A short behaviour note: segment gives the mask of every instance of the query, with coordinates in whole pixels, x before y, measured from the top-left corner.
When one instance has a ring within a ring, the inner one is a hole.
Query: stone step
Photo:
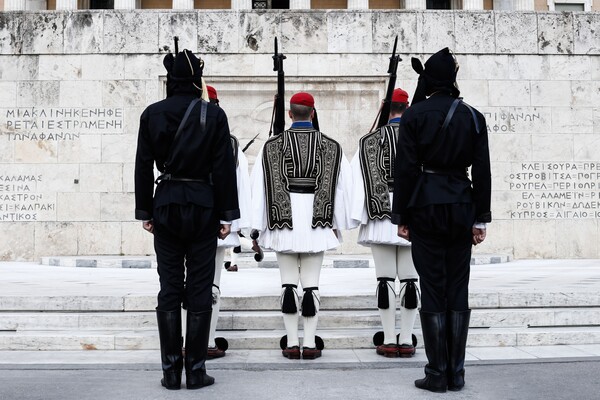
[[[155,256],[103,256],[58,256],[42,257],[40,263],[47,266],[99,268],[156,269],[157,265]],[[323,268],[369,268],[374,266],[371,254],[336,255],[327,253],[323,262]],[[263,261],[257,263],[253,258],[255,253],[247,249],[238,255],[238,263],[241,268],[278,268],[275,253],[270,251],[265,251]],[[471,258],[471,265],[495,264],[508,262],[512,260],[511,256],[507,254],[473,254]]]
[[[71,330],[61,331],[0,332],[0,350],[148,350],[155,350],[159,348],[158,332],[154,330],[130,331],[92,331]],[[473,347],[523,346],[600,344],[600,327],[567,327],[470,329],[467,346]],[[227,337],[230,349],[278,349],[280,338],[285,334],[284,330],[262,330],[258,331],[218,331],[218,336]],[[377,329],[353,329],[337,330],[319,329],[318,334],[324,339],[326,348],[337,349],[372,348],[372,337]],[[415,333],[421,348],[422,340],[420,330],[416,329]]]
[[[87,294],[59,296],[18,296],[14,295],[6,296],[0,295],[0,310],[5,311],[153,311],[156,306],[156,292],[146,294],[118,295],[107,295],[91,296]],[[529,291],[503,290],[505,291],[471,292],[469,298],[469,304],[473,309],[484,308],[534,308],[569,307],[600,307],[600,291]],[[227,296],[225,288],[222,299],[222,310],[243,311],[276,310],[280,309],[280,297],[276,295],[252,296]],[[359,294],[355,295],[333,296],[322,295],[321,300],[321,310],[363,310],[376,308],[376,300],[374,294]]]
[[[157,330],[155,313],[151,311],[136,312],[0,312],[0,331],[43,331],[71,329],[76,330]],[[594,308],[557,308],[535,309],[475,309],[472,314],[471,327],[478,328],[561,326],[594,326],[600,323],[600,307]],[[280,311],[223,311],[219,315],[218,330],[244,330],[283,329],[283,323]],[[381,324],[378,310],[321,310],[319,314],[319,327],[323,329],[358,328],[379,328]],[[415,326],[420,326],[418,317]],[[397,319],[398,327],[400,319],[398,314]]]

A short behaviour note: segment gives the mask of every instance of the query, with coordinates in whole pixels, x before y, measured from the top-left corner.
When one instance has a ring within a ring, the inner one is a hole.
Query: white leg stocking
[[[303,288],[318,288],[319,284],[320,272],[322,265],[324,254],[325,253],[322,252],[318,253],[304,253],[300,254],[300,280]],[[318,321],[318,316],[320,301],[319,289],[312,290],[313,300],[316,312],[314,316],[307,317],[303,317],[304,327],[303,347],[316,348],[315,339]],[[311,292],[304,292],[305,296]]]
[[[278,262],[282,285],[297,285],[299,281],[299,267],[298,254],[278,253],[277,251],[276,256]],[[298,327],[298,319],[299,313],[296,311],[296,313],[283,313],[283,318],[287,336],[287,347],[299,346]],[[294,298],[296,305],[296,309],[299,310],[299,304],[298,300],[297,289],[294,289]],[[286,289],[282,288],[282,303],[285,290]]]
[[[215,273],[212,290],[213,296],[213,302],[209,338],[209,347],[215,347],[216,345],[214,340],[216,335],[217,321],[218,321],[220,306],[220,298],[221,294],[219,289],[220,285],[221,272],[223,269],[223,264],[225,253],[225,248],[221,247],[217,247],[216,255],[215,260]]]
[[[400,287],[399,298],[401,299],[400,312],[400,334],[398,344],[412,344],[412,336],[414,325],[418,312],[418,307],[414,309],[408,309],[402,305],[402,300],[406,290],[406,282],[401,282]],[[407,279],[418,279],[418,275],[413,264],[411,252],[411,248],[406,246],[397,246],[397,265],[398,277],[400,281]],[[417,292],[417,300],[419,299],[418,290]],[[418,282],[414,284],[418,286]]]
[[[396,338],[395,328],[396,322],[396,306],[395,287],[396,265],[396,246],[392,245],[378,244],[372,244],[371,248],[375,265],[376,273],[377,278],[390,278],[395,280],[390,282],[385,282],[388,286],[388,294],[389,306],[387,309],[379,308],[380,315],[384,334],[384,344],[396,344]]]

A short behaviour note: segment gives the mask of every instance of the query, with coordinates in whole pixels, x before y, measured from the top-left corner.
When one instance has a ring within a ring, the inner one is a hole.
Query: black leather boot
[[[434,313],[421,311],[420,315],[422,331],[426,355],[429,363],[425,366],[425,377],[415,381],[415,387],[422,389],[442,393],[447,391],[447,375],[446,377],[447,363],[446,334],[446,313]]]
[[[449,311],[447,315],[447,329],[448,367],[447,371],[448,383],[448,390],[455,391],[460,391],[464,386],[464,369],[465,353],[471,310],[464,311]]]
[[[210,325],[212,310],[197,312],[193,312],[188,309],[187,317],[186,350],[185,364],[186,374],[186,385],[187,389],[197,389],[214,384],[214,378],[206,374],[205,364],[207,357]]]
[[[163,375],[161,382],[162,386],[170,390],[179,390],[181,385],[181,380],[183,365],[183,359],[181,345],[181,309],[174,311],[166,311],[156,310],[159,334]]]

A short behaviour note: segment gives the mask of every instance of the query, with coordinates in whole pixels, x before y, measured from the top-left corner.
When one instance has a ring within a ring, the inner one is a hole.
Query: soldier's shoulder
[[[481,112],[476,108],[463,100],[463,104],[467,107],[471,109],[479,118],[484,118],[484,116],[482,112]]]
[[[152,113],[159,112],[168,107],[171,102],[169,97],[168,99],[163,99],[153,103],[147,106],[144,112],[148,113]]]
[[[268,146],[273,145],[273,144],[278,142],[282,142],[282,135],[274,135],[270,137],[265,141],[265,147]]]
[[[207,106],[207,117],[213,117],[220,118],[227,117],[226,113],[224,109],[209,102],[206,102]]]
[[[361,144],[375,137],[377,137],[381,134],[381,130],[382,128],[381,127],[365,134],[359,139],[359,143],[361,143]]]
[[[336,140],[330,137],[322,132],[320,132],[322,137],[322,140],[330,143],[333,145],[339,146],[341,149],[341,144]]]

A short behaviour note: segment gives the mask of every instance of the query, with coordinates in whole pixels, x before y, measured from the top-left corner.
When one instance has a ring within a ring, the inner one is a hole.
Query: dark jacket
[[[410,219],[410,208],[437,204],[473,203],[475,210],[476,222],[490,222],[491,178],[487,130],[485,119],[481,113],[473,109],[479,125],[479,132],[477,134],[473,114],[465,104],[459,104],[445,132],[441,133],[441,128],[454,98],[445,94],[437,94],[408,108],[401,118],[395,168],[394,199],[392,213],[392,221],[399,225],[407,225]],[[465,170],[471,166],[472,182]]]
[[[196,104],[176,142],[173,144],[175,134],[187,108],[197,94],[190,92],[183,92],[148,106],[141,116],[135,167],[135,190],[136,204],[135,219],[148,220],[152,218],[154,208],[170,204],[194,204],[208,208],[214,208],[219,219],[229,222],[240,217],[238,203],[235,166],[227,118],[223,110],[211,104],[207,107],[206,131],[202,132],[200,126],[201,103]],[[188,182],[168,180],[160,181],[154,194],[154,178],[153,170],[154,162],[161,173],[168,173],[181,178],[202,179],[206,182]],[[169,155],[172,144],[174,145],[172,156]]]

